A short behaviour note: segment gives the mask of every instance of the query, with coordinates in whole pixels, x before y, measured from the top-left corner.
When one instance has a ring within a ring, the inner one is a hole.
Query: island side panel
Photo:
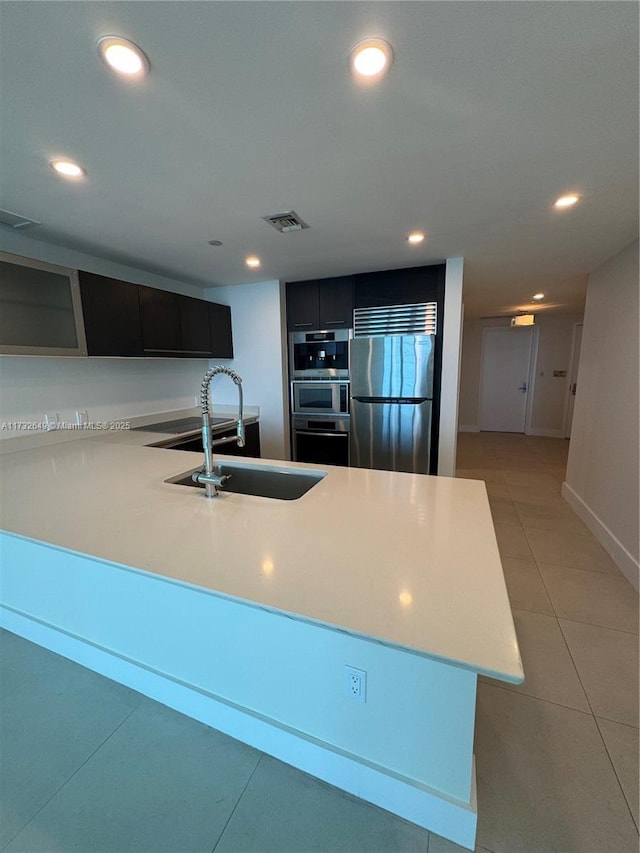
[[[286,615],[217,596],[213,593],[8,534],[2,534],[3,561],[0,591],[3,606],[152,671],[185,684],[370,767],[468,809],[474,818],[472,758],[476,673]],[[347,697],[344,686],[346,664],[367,671],[367,699],[363,704]]]

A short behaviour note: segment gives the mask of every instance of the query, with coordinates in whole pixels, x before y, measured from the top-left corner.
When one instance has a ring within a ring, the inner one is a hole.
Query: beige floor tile
[[[638,727],[638,639],[637,635],[572,621],[560,618],[560,624],[593,712],[599,716],[628,725]]]
[[[613,575],[620,576],[619,571],[607,553],[599,544],[591,534],[579,535],[569,531],[551,530],[542,530],[526,527],[525,533],[536,561],[594,572],[608,573]]]
[[[458,464],[456,476],[461,478],[482,480],[488,482],[504,485],[505,481],[502,472],[498,469],[493,468],[471,467],[463,467]]]
[[[478,794],[478,844],[498,853],[637,853],[638,841],[635,827],[593,717],[583,713],[486,684],[479,684],[475,748]]]
[[[535,562],[531,559],[503,557],[502,562],[505,579],[509,597],[512,608],[555,616],[554,610]]]
[[[529,559],[532,555],[529,547],[528,542],[523,530],[520,526],[499,524],[494,524],[495,531],[499,549],[502,557],[512,557]]]
[[[557,480],[548,473],[539,471],[523,471],[518,468],[516,469],[507,469],[503,470],[504,479],[509,485],[530,487],[538,489],[557,489]]]
[[[525,675],[525,681],[521,686],[494,682],[490,679],[483,680],[526,695],[546,700],[577,710],[589,713],[590,708],[586,697],[556,618],[552,616],[518,610],[514,610],[514,619]]]
[[[513,525],[521,528],[521,523],[518,515],[510,498],[499,497],[489,495],[489,501],[494,524]]]
[[[637,828],[640,824],[639,813],[639,779],[638,775],[639,761],[639,734],[638,729],[600,718],[596,718],[596,720],[615,770],[635,821]]]
[[[454,843],[432,833],[429,839],[429,845],[427,853],[469,853],[468,849],[460,846]],[[476,845],[475,849],[475,853],[492,853],[492,851],[487,851],[486,848]]]
[[[507,484],[511,497],[514,502],[518,502],[545,505],[556,504],[566,506],[566,502],[562,499],[559,482],[553,487],[537,487],[522,485]]]
[[[588,531],[584,524],[566,503],[554,500],[543,504],[515,501],[514,506],[523,526],[536,529],[564,531],[581,535],[586,535]]]
[[[588,623],[632,633],[638,633],[638,595],[631,585],[622,575],[617,576],[539,563],[539,569],[557,615],[575,621]]]

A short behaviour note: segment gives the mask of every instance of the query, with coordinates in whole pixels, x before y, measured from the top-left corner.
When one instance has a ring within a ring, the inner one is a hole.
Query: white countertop
[[[255,463],[327,471],[328,475],[299,500],[285,501],[228,493],[207,501],[200,489],[169,484],[163,480],[202,465],[202,454],[144,446],[162,439],[156,432],[110,433],[2,454],[0,461],[1,490],[0,521],[6,531],[211,590],[216,593],[403,648],[511,682],[522,682],[523,671],[484,484],[479,481],[261,460]]]

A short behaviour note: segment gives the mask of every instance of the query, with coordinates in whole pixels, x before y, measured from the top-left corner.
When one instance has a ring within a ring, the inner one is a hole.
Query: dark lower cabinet
[[[232,442],[214,448],[213,451],[220,454],[260,458],[260,445],[259,422],[254,422],[245,426],[245,445],[242,449],[236,444]],[[198,435],[187,441],[182,442],[171,449],[187,451],[203,452],[203,447],[201,435]],[[232,436],[236,435],[235,427],[219,432],[214,432],[212,436],[214,440],[221,437]]]
[[[138,285],[91,273],[78,271],[88,356],[119,356],[142,357],[144,353],[139,303]]]

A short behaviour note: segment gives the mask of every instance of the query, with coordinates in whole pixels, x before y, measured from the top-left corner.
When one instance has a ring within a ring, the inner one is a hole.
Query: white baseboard
[[[563,482],[561,491],[562,495],[604,548],[610,555],[616,564],[635,589],[639,591],[640,579],[640,565],[638,561],[589,507],[582,499],[567,483]]]
[[[530,428],[526,431],[526,435],[535,436],[557,438],[563,438],[563,433],[561,429]]]
[[[475,433],[480,432],[479,426],[475,425],[458,425],[458,432],[471,432]]]
[[[477,822],[477,801],[474,762],[472,770],[470,803],[465,803],[392,771],[265,717],[137,663],[9,608],[0,606],[0,626],[20,636],[141,693],[162,704],[201,722],[353,795],[383,808],[411,822],[441,835],[470,850],[474,850]]]

